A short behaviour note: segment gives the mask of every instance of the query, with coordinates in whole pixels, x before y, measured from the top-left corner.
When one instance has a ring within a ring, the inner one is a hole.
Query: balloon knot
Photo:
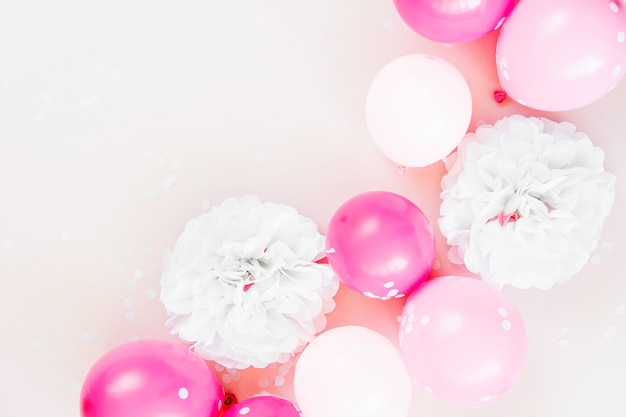
[[[495,90],[493,93],[494,100],[498,103],[501,103],[506,99],[507,95],[505,91],[501,90]]]

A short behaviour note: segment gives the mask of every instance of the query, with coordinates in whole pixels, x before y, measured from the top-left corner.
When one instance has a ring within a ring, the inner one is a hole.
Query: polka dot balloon
[[[476,407],[490,402],[507,393],[516,383],[524,371],[527,357],[528,345],[526,330],[521,316],[510,301],[499,292],[482,281],[474,278],[449,276],[432,279],[421,286],[408,297],[401,316],[399,338],[401,352],[411,376],[428,393],[447,402],[462,406]]]
[[[245,400],[231,407],[224,413],[223,417],[301,417],[301,414],[296,405],[285,399],[273,396],[257,396]]]

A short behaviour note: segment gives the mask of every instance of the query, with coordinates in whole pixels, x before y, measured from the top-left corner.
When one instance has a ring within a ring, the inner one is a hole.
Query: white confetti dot
[[[260,14],[258,15],[256,15],[255,20],[256,23],[260,25],[264,24],[266,23],[266,19],[264,15]]]
[[[166,179],[169,183],[174,184],[176,184],[178,181],[178,176],[174,173],[170,173],[167,177]]]
[[[157,162],[158,166],[161,167],[166,167],[167,165],[167,159],[164,157],[160,157]]]
[[[132,308],[133,304],[133,300],[129,298],[125,298],[123,301],[123,306],[127,309],[128,309]]]
[[[598,255],[593,255],[590,259],[590,263],[594,265],[597,265],[601,263],[601,257]]]
[[[133,275],[133,278],[137,280],[141,280],[144,276],[144,274],[142,270],[136,270]]]
[[[393,21],[389,20],[385,20],[383,24],[384,29],[389,31],[393,30],[394,26],[394,25]]]
[[[617,334],[618,328],[615,324],[612,324],[608,326],[604,332],[604,338],[609,339],[611,339]]]
[[[503,307],[499,307],[498,310],[499,315],[502,317],[507,317],[508,313],[506,309]]]
[[[364,295],[370,298],[377,298],[373,293],[366,291],[362,293],[364,294],[362,295]]]
[[[558,345],[562,348],[567,348],[569,347],[569,343],[568,339],[562,338],[558,340]]]
[[[563,335],[567,333],[569,329],[569,327],[567,326],[563,326],[561,329],[561,335]]]
[[[225,368],[223,365],[219,364],[215,364],[215,368],[216,372],[222,372],[226,369]]]
[[[505,80],[509,80],[510,79],[510,75],[509,75],[508,71],[504,70],[502,70],[502,74]]]
[[[616,305],[614,310],[615,314],[620,315],[624,315],[626,312],[626,306],[622,305],[623,304],[620,304]]]
[[[278,372],[280,375],[285,376],[289,371],[290,367],[288,365],[284,365],[284,364],[279,367]]]
[[[131,261],[133,258],[133,253],[131,251],[127,251],[124,253],[124,257],[127,261]]]
[[[93,340],[93,336],[89,333],[87,332],[82,335],[82,339],[84,343],[89,343]]]
[[[284,377],[282,376],[276,376],[274,380],[274,385],[275,387],[279,387],[284,385],[286,381]]]
[[[602,244],[602,249],[605,251],[611,251],[613,248],[613,243],[610,241],[604,241]]]
[[[491,396],[490,395],[486,395],[481,398],[481,402],[487,402],[491,400]]]
[[[397,294],[394,298],[401,298],[405,296],[407,294],[399,293],[401,294]]]
[[[625,33],[623,31],[619,31],[617,35],[617,40],[619,43],[623,43],[625,41],[626,37]]]
[[[151,246],[145,246],[143,249],[143,253],[147,255],[148,255],[152,254],[153,250]]]
[[[609,4],[610,10],[617,13],[619,10],[619,9],[618,5],[614,2],[610,2]]]
[[[14,241],[10,239],[6,239],[4,242],[4,247],[7,249],[12,249],[14,246]]]
[[[129,341],[134,342],[134,341],[138,341],[139,339],[139,337],[135,335],[131,336],[130,335]]]
[[[388,291],[387,295],[388,297],[392,297],[396,296],[399,292],[398,289],[392,289]]]
[[[434,392],[434,391],[431,387],[426,385],[425,387],[424,385],[424,390],[429,394],[433,394]]]
[[[616,76],[620,74],[621,70],[621,66],[620,65],[616,65],[613,70],[613,75],[617,75]]]
[[[432,269],[434,270],[438,270],[441,266],[441,264],[439,260],[434,260],[433,262]]]
[[[407,334],[411,334],[413,329],[413,328],[412,324],[407,324],[405,328],[406,335]]]
[[[520,99],[516,99],[517,102],[522,105],[526,105],[526,102],[524,100]]]
[[[264,162],[267,158],[267,156],[265,152],[258,152],[255,156],[255,160],[258,162]]]
[[[268,379],[264,378],[261,378],[258,384],[260,388],[264,389],[268,387],[269,386],[269,382]]]
[[[158,294],[156,289],[149,289],[147,293],[148,298],[152,300],[156,299]]]
[[[62,232],[60,236],[61,241],[62,241],[66,242],[70,240],[71,236],[70,232],[64,231],[66,232]]]
[[[241,415],[245,415],[249,413],[250,412],[250,408],[248,407],[243,407],[239,410],[239,414]]]
[[[179,398],[184,400],[188,398],[189,394],[188,389],[184,387],[182,387],[178,390],[178,394]]]
[[[81,384],[79,383],[73,383],[70,388],[71,391],[75,393],[79,393],[81,389]]]
[[[31,346],[34,348],[38,348],[42,346],[42,343],[41,339],[36,338],[31,341]]]
[[[120,70],[114,70],[112,73],[112,79],[117,81],[121,79],[122,78],[122,74]]]
[[[225,375],[222,375],[221,379],[224,384],[230,384],[232,381],[233,380],[231,375],[227,374],[223,374]]]
[[[502,324],[502,328],[506,331],[507,331],[511,330],[512,326],[511,322],[508,320],[503,320],[501,324]]]
[[[425,314],[420,319],[420,323],[423,325],[428,325],[430,321],[430,316]]]
[[[383,284],[384,288],[388,289],[393,287],[396,284],[392,281],[389,281]]]
[[[413,323],[415,318],[415,315],[412,311],[408,317],[408,321],[409,323]]]
[[[336,252],[334,248],[330,248],[325,252],[328,254],[332,254]]]
[[[35,115],[33,121],[37,124],[41,124],[44,122],[45,118],[45,117],[43,114],[39,113]]]
[[[135,320],[136,316],[136,313],[133,311],[127,311],[125,315],[125,319],[130,322]]]

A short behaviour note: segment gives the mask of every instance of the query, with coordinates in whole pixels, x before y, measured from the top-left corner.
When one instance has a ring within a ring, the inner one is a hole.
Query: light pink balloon
[[[426,282],[408,297],[401,316],[400,337],[400,350],[411,375],[428,392],[440,399],[456,405],[473,407],[489,403],[510,391],[520,378],[525,368],[528,351],[527,333],[521,315],[507,298],[481,280],[465,277],[440,277]]]
[[[431,271],[435,256],[435,239],[430,222],[416,205],[401,195],[384,191],[372,191],[357,195],[346,202],[335,212],[329,224],[326,238],[327,254],[329,263],[341,281],[355,291],[373,298],[391,299],[403,297],[424,281]]]
[[[480,38],[498,27],[514,6],[516,0],[475,0],[471,1],[463,0],[393,0],[399,14],[408,26],[416,32],[424,37],[438,42],[451,43],[467,42]]]
[[[372,139],[383,154],[399,165],[409,167],[422,167],[435,163],[448,155],[458,144],[465,134],[470,123],[472,111],[472,100],[469,86],[459,70],[443,59],[428,54],[413,54],[398,58],[386,65],[374,79],[369,89],[366,101],[366,121]]]
[[[298,405],[305,417],[344,417],[348,416],[371,417],[406,417],[410,408],[412,391],[411,380],[398,350],[387,338],[368,328],[357,326],[343,326],[326,331],[311,342],[303,351],[295,366],[294,391]]]
[[[585,106],[601,98],[621,80],[626,69],[626,12],[620,0],[523,0],[518,3],[503,25],[497,42],[496,59],[499,80],[506,93],[519,103],[535,109],[547,111],[564,111]]]
[[[81,416],[86,417],[217,417],[223,404],[224,391],[216,376],[202,359],[184,347],[170,342],[158,340],[141,340],[120,345],[107,353],[94,364],[86,376],[81,393]]]
[[[264,395],[252,397],[231,406],[223,415],[223,417],[301,417],[299,409],[292,403],[285,399],[274,396]]]

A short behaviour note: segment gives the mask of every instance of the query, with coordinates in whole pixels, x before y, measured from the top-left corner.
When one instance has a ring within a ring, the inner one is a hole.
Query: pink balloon
[[[166,341],[152,340],[142,340],[124,344],[115,348],[107,353],[94,364],[86,376],[81,393],[81,416],[86,417],[216,417],[219,413],[223,403],[224,391],[217,378],[204,361],[184,347]]]
[[[328,261],[340,280],[353,290],[373,298],[389,299],[393,297],[399,298],[410,292],[424,280],[431,271],[435,255],[435,243],[432,228],[428,220],[419,208],[409,200],[397,194],[384,191],[372,191],[355,196],[342,205],[335,213],[329,223],[326,240]]]
[[[412,392],[411,380],[398,350],[388,339],[376,332],[367,328],[358,326],[346,326],[335,328],[322,333],[305,348],[295,366],[294,383],[294,393],[304,416],[309,417],[344,417],[348,416],[371,417],[406,417],[410,407]]]
[[[257,396],[245,400],[232,406],[224,413],[223,417],[301,417],[299,410],[293,403],[285,399],[273,396]]]
[[[466,0],[393,0],[399,14],[408,26],[413,30],[424,37],[438,42],[451,43],[467,42],[477,39],[498,28],[514,6],[516,0],[474,0],[470,2]]]
[[[408,297],[401,316],[400,335],[400,349],[411,375],[428,392],[440,399],[457,405],[474,407],[489,403],[510,391],[520,378],[525,368],[528,351],[527,333],[521,316],[512,303],[499,292],[482,281],[474,278],[452,276],[436,278],[426,282]]]
[[[522,105],[545,111],[564,111],[585,106],[599,99],[616,86],[623,76],[626,69],[626,12],[621,1],[589,0],[524,0],[517,5],[502,27],[498,40],[496,52],[497,71],[500,82],[507,94]]]
[[[434,163],[445,157],[456,147],[467,131],[472,113],[472,100],[469,86],[461,73],[453,65],[442,59],[431,55],[421,54],[413,54],[398,58],[386,65],[374,79],[369,89],[366,101],[366,121],[371,136],[376,145],[385,156],[399,165],[410,167],[423,167]]]

